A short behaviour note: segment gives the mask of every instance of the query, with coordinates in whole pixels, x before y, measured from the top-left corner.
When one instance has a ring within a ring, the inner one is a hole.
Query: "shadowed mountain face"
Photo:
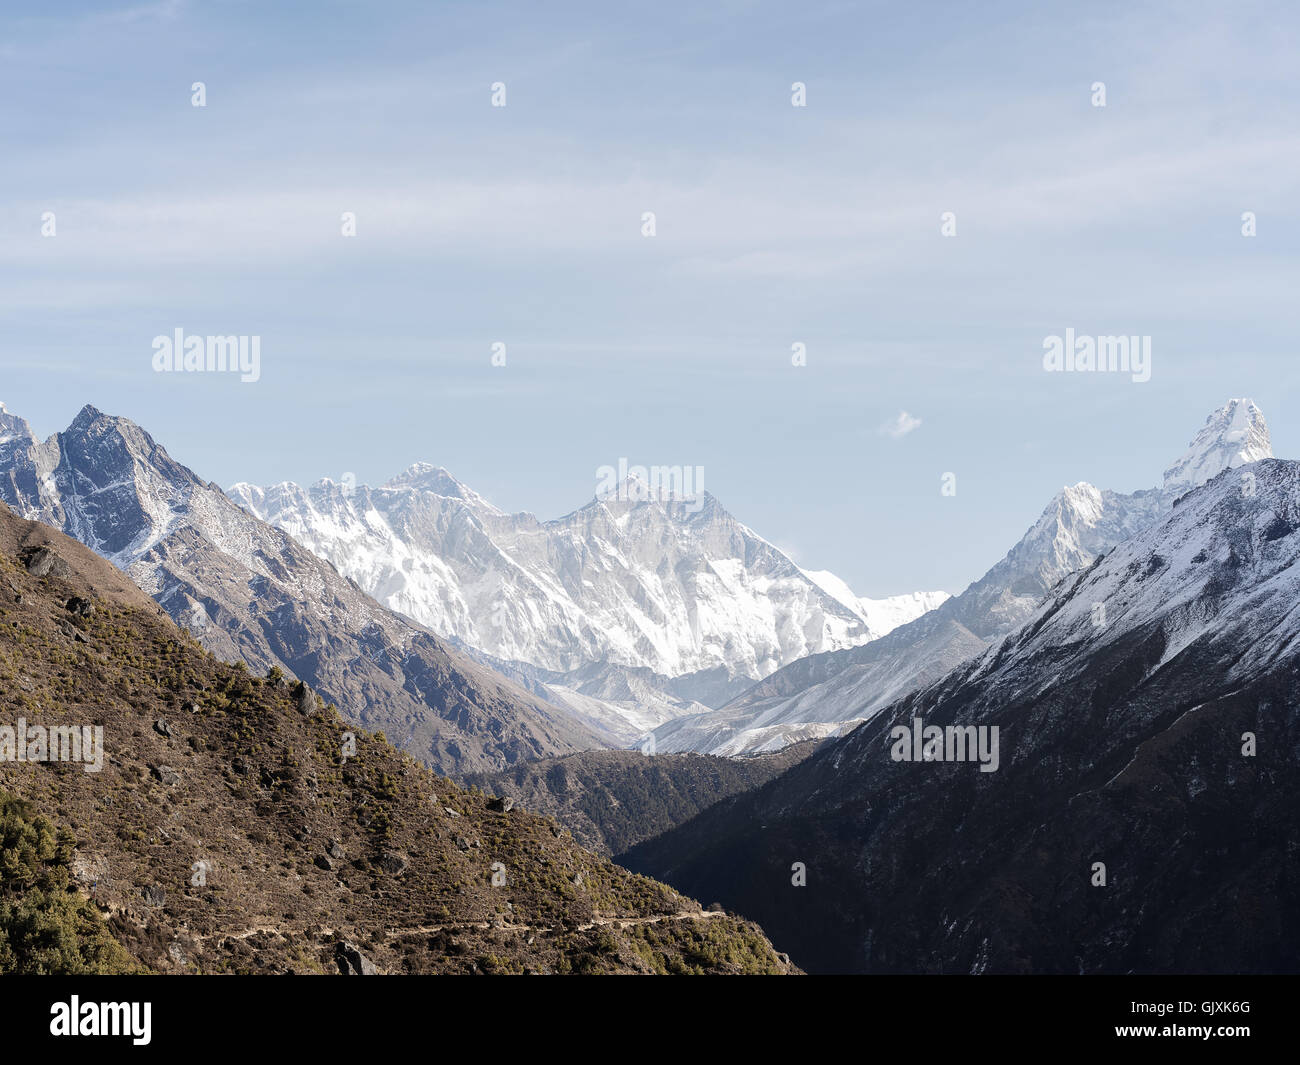
[[[721,913],[705,913],[697,903],[580,848],[559,826],[438,778],[382,739],[349,728],[311,692],[274,675],[262,679],[207,654],[116,569],[81,545],[44,525],[19,519],[0,505],[0,831],[5,857],[0,884],[0,972],[337,973],[783,973],[792,971],[756,927]],[[55,729],[103,731],[93,748],[54,743]],[[15,758],[18,727],[23,727],[25,759]]]
[[[786,666],[714,712],[679,717],[655,729],[658,750],[737,754],[776,749],[794,740],[840,734],[909,693],[927,685],[1024,622],[1061,580],[1168,514],[1179,495],[1223,472],[1272,455],[1268,430],[1261,410],[1248,399],[1234,399],[1210,415],[1181,458],[1166,470],[1162,487],[1124,494],[1082,483],[1062,489],[1014,549],[962,593],[880,639],[859,647],[806,657]]]
[[[1220,476],[1176,501],[1167,517],[1057,586],[1023,626],[927,689],[913,693],[758,791],[724,800],[684,826],[631,850],[620,861],[756,918],[809,971],[958,972],[1297,971],[1300,960],[1300,573],[1300,465],[1267,459]],[[985,773],[975,761],[895,759],[913,748],[902,731],[917,721],[971,739],[967,728],[998,728],[999,768]],[[807,887],[792,886],[793,864],[806,866]]]
[[[353,721],[384,733],[430,766],[447,773],[499,769],[519,761],[601,746],[600,740],[565,714],[458,652],[422,626],[387,609],[281,531],[252,516],[174,460],[137,425],[86,407],[67,430],[40,444],[23,420],[0,411],[0,498],[22,516],[54,526],[121,567],[178,622],[221,658],[243,660],[257,673],[276,666],[309,682]]]
[[[582,845],[601,854],[616,853],[677,826],[719,800],[766,783],[811,754],[818,742],[808,741],[769,755],[738,759],[688,754],[650,755],[627,751],[594,751],[522,764],[497,773],[468,775],[464,782],[496,795],[508,796],[524,808],[553,817],[567,828]]]

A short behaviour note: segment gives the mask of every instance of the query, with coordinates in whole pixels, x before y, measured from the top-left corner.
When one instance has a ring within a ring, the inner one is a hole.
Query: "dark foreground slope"
[[[1179,500],[1169,517],[1060,585],[1024,626],[932,687],[906,698],[765,787],[719,803],[684,826],[634,849],[619,861],[755,918],[810,971],[935,972],[1271,972],[1300,970],[1300,528],[1300,465],[1270,459],[1221,476]],[[927,725],[1000,727],[1000,768],[986,774],[973,762],[893,760],[894,728],[918,718]],[[792,886],[794,863],[806,865],[807,887]]]
[[[106,756],[98,773],[72,762],[0,761],[0,971],[330,972],[789,972],[758,928],[722,914],[704,914],[697,903],[581,849],[559,826],[527,813],[494,809],[488,798],[433,775],[377,735],[354,733],[312,693],[272,675],[261,679],[206,654],[119,571],[76,542],[0,507],[0,735],[4,727],[103,726]]]
[[[689,754],[646,755],[636,751],[595,751],[525,763],[498,773],[468,775],[463,781],[495,795],[507,796],[525,808],[552,817],[570,830],[583,846],[603,854],[618,853],[681,824],[719,800],[762,785],[810,755],[820,741],[809,741],[772,753],[746,759]]]

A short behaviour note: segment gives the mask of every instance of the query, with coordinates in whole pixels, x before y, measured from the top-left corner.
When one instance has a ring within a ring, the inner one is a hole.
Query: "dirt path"
[[[385,929],[385,938],[392,939],[407,935],[423,935],[451,932],[498,930],[537,934],[549,934],[569,930],[562,927],[547,927],[508,923],[500,924],[490,921],[477,921]],[[631,917],[601,917],[571,930],[580,932],[611,926],[622,928],[659,923],[667,921],[704,920],[723,917],[723,913],[715,911],[683,911],[678,913]],[[262,933],[270,933],[282,936],[293,935],[306,935],[312,938],[320,938],[335,934],[335,928],[313,926],[309,929],[285,931],[281,926],[267,925],[256,925],[238,933],[218,932],[191,935],[193,939],[201,943],[211,939],[224,940],[243,940]]]
[[[494,928],[498,930],[547,934],[569,930],[562,927],[545,927],[506,923],[501,924],[486,921],[391,929],[385,932],[387,939],[410,934],[431,934],[444,931],[485,930]],[[683,911],[678,913],[633,917],[609,917],[597,918],[588,923],[576,926],[573,931],[588,931],[597,927],[615,926],[621,928],[672,921],[719,918],[725,914],[715,911]]]

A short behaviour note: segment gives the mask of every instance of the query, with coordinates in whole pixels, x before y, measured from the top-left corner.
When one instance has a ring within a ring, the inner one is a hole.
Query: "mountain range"
[[[1124,494],[1082,483],[1063,489],[1009,554],[958,597],[926,592],[875,601],[861,599],[831,573],[806,571],[730,515],[707,492],[691,503],[611,493],[553,522],[501,511],[441,469],[419,463],[379,489],[322,481],[307,490],[288,482],[267,490],[240,483],[224,493],[178,464],[138,426],[87,407],[65,432],[39,443],[25,422],[0,408],[0,496],[20,513],[66,531],[116,563],[216,652],[263,669],[275,664],[311,682],[355,721],[385,730],[429,764],[449,772],[491,772],[529,759],[606,746],[636,746],[653,729],[653,750],[748,755],[843,733],[893,701],[941,676],[1023,622],[1056,582],[1168,512],[1178,495],[1225,468],[1271,455],[1267,426],[1256,404],[1240,398],[1213,412],[1158,488]]]
[[[807,656],[779,670],[716,710],[678,717],[654,730],[657,750],[739,755],[778,749],[787,743],[845,733],[893,702],[934,681],[1025,622],[1056,583],[1089,564],[1103,552],[1168,515],[1179,496],[1223,471],[1272,456],[1269,432],[1261,411],[1250,399],[1234,399],[1210,414],[1181,457],[1169,466],[1159,487],[1125,494],[1080,483],[1060,490],[1022,539],[980,579],[930,612],[863,646]]]
[[[73,767],[1,768],[0,837],[31,868],[0,890],[0,911],[59,904],[63,964],[98,971],[791,972],[796,965],[817,972],[1078,972],[1286,970],[1300,954],[1296,701],[1300,694],[1300,464],[1274,460],[1263,414],[1247,399],[1214,411],[1158,487],[1125,494],[1080,484],[1062,490],[1015,548],[957,598],[904,597],[875,614],[832,574],[805,572],[706,497],[701,506],[601,498],[556,523],[500,512],[440,470],[417,466],[381,490],[315,486],[332,511],[298,488],[221,490],[177,463],[140,427],[86,406],[67,430],[42,442],[1,406],[0,596],[0,700],[28,721],[74,710],[112,734],[102,789]],[[11,922],[0,929],[0,968],[57,965],[36,941]],[[244,875],[196,893],[183,884],[202,851],[234,856]],[[385,590],[412,611],[426,598],[447,635],[377,598]],[[373,594],[315,550],[365,562]],[[522,805],[554,817],[616,865],[585,851]],[[596,751],[654,724],[640,751]],[[494,861],[517,873],[515,893],[499,894]],[[505,609],[510,632],[493,645],[482,634]],[[391,741],[461,785],[432,775],[388,746]]]
[[[1294,971],[1300,955],[1300,805],[1294,800],[1300,768],[1300,464],[1265,458],[1236,470],[1239,451],[1179,465],[1193,481],[1223,467],[1212,480],[1169,501],[1164,516],[1059,582],[1021,624],[936,682],[912,692],[758,790],[722,800],[686,824],[620,855],[620,863],[736,909],[759,922],[802,966],[814,972],[1069,973]],[[988,738],[997,757],[977,765],[967,754]]]
[[[226,660],[241,660],[258,673],[275,666],[309,683],[354,722],[380,732],[444,774],[499,769],[523,760],[603,746],[601,739],[559,708],[531,694],[468,657],[426,627],[378,603],[328,563],[232,502],[221,490],[178,463],[138,425],[85,406],[67,430],[41,443],[26,422],[0,407],[0,499],[20,515],[67,533],[128,573],[179,624],[195,632],[205,647]]]
[[[665,720],[719,705],[780,667],[814,653],[852,647],[874,640],[944,601],[946,593],[917,593],[880,600],[861,599],[830,572],[808,572],[727,512],[707,491],[696,500],[666,499],[617,487],[570,514],[550,521],[501,511],[443,469],[420,462],[377,489],[323,480],[306,489],[289,481],[266,489],[239,482],[227,491],[231,498],[326,560],[387,606],[425,625],[549,701],[562,706],[612,744],[625,747]]]

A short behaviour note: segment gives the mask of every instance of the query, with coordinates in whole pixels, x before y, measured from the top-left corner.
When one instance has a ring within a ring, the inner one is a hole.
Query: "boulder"
[[[89,600],[75,596],[68,599],[65,605],[65,609],[69,612],[81,617],[89,617],[93,615],[94,609],[93,605]]]
[[[48,546],[41,546],[30,553],[26,558],[26,569],[34,576],[41,578],[51,575],[59,577],[67,577],[71,572],[66,562],[60,557]]]
[[[400,855],[392,852],[384,852],[377,863],[382,871],[391,876],[397,876],[405,872],[409,865],[408,861]]]
[[[300,681],[296,692],[297,708],[300,713],[310,716],[317,711],[316,698],[310,687]]]
[[[360,952],[358,947],[351,943],[341,942],[336,949],[336,961],[342,975],[378,975],[378,968]]]

